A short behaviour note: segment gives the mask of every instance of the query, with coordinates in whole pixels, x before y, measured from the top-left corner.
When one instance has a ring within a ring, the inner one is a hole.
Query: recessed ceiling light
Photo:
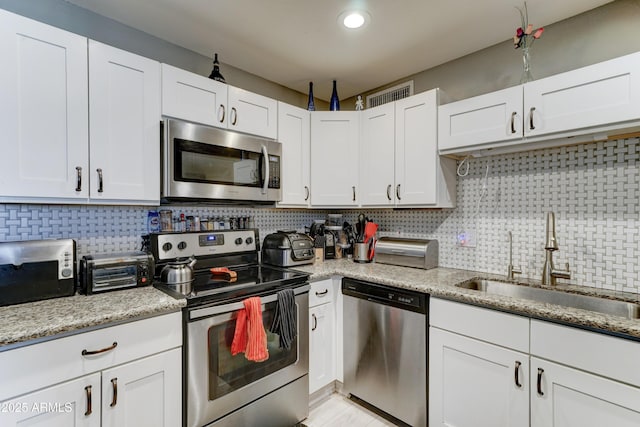
[[[369,21],[369,17],[368,13],[360,11],[345,11],[340,14],[338,19],[340,23],[349,29],[355,29],[360,28],[365,25]]]

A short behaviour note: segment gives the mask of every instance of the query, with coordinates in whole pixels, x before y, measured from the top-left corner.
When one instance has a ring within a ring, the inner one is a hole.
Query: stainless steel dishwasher
[[[353,279],[344,278],[342,283],[344,331],[344,390],[353,400],[382,411],[399,421],[415,427],[427,426],[427,371],[428,295],[422,293],[380,285]]]

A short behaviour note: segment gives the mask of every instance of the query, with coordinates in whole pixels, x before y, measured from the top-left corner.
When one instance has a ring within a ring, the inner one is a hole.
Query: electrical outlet
[[[458,246],[465,247],[476,247],[476,234],[475,227],[469,227],[458,231],[457,236],[457,242]]]

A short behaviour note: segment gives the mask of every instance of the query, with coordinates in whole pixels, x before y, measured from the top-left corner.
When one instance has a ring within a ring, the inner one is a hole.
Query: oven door
[[[277,201],[281,199],[280,174],[281,144],[276,141],[176,120],[166,120],[163,125],[164,140],[162,154],[163,160],[162,197],[168,199],[176,198],[246,200],[251,201]]]
[[[289,350],[279,348],[279,336],[269,331],[276,306],[276,294],[261,296],[263,321],[267,336],[269,359],[260,363],[248,361],[243,353],[232,356],[230,350],[235,328],[238,310],[245,306],[240,302],[189,310],[186,343],[186,374],[185,378],[187,425],[195,427],[207,424],[283,386],[308,374],[308,296],[309,284],[294,289],[296,294],[297,336]]]

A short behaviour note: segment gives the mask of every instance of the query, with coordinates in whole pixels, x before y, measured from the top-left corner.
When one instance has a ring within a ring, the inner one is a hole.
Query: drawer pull
[[[541,368],[538,368],[537,381],[537,392],[539,396],[544,396],[544,392],[542,390],[542,375],[544,372],[545,371]]]
[[[517,361],[515,363],[514,377],[515,383],[518,388],[522,388],[522,385],[519,380],[519,371],[521,366],[521,362]]]
[[[316,296],[320,297],[324,296],[328,294],[328,289],[323,290],[325,291],[319,292],[317,291],[315,292]]]
[[[118,344],[116,343],[118,342],[114,342],[111,346],[98,350],[94,350],[90,351],[85,349],[81,351],[82,356],[87,356],[94,355],[107,352],[112,350],[116,348]]]
[[[312,314],[313,323],[312,330],[313,331],[315,331],[317,327],[317,318],[315,314]]]
[[[85,413],[84,414],[85,416],[89,416],[92,412],[92,395],[91,391],[92,387],[93,386],[89,385],[85,387],[85,391],[87,400],[87,408]]]
[[[110,407],[115,407],[117,403],[117,395],[118,391],[117,386],[117,378],[116,378],[111,379],[111,380],[113,392],[112,403],[111,401]]]

